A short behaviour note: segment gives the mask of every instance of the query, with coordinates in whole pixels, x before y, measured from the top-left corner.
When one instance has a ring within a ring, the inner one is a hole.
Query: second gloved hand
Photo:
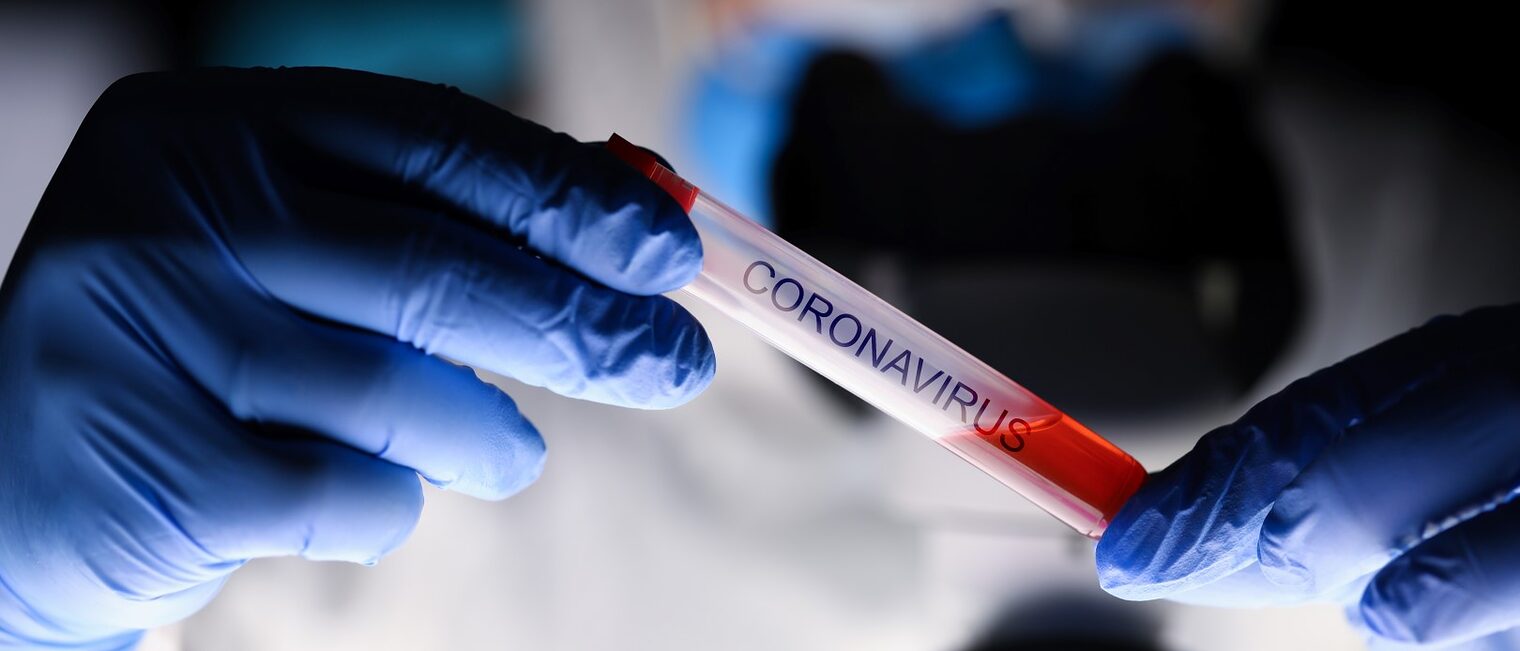
[[[1192,452],[1151,479],[1117,516],[1098,546],[1099,576],[1105,590],[1130,599],[1171,598],[1196,603],[1250,606],[1318,600],[1348,604],[1348,616],[1379,645],[1459,644],[1520,626],[1520,488],[1520,305],[1441,318],[1301,380],[1259,404],[1238,421],[1207,434]]]
[[[656,408],[678,405],[705,388],[715,369],[707,335],[689,313],[659,294],[679,287],[697,274],[702,256],[697,234],[682,211],[665,193],[596,145],[582,144],[440,86],[335,69],[203,71],[130,77],[113,85],[90,112],[42,200],[0,293],[0,647],[96,648],[129,647],[142,629],[181,618],[205,605],[231,571],[250,558],[281,555],[370,563],[397,546],[412,529],[422,504],[418,477],[481,498],[502,499],[535,480],[543,466],[544,442],[511,399],[442,356],[571,396],[622,406]]]

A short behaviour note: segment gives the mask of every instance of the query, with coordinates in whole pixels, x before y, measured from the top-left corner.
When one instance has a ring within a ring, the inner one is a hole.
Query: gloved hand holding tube
[[[1246,606],[1322,601],[1344,603],[1352,623],[1367,631],[1375,648],[1473,643],[1460,648],[1513,648],[1479,639],[1520,625],[1520,505],[1513,500],[1520,491],[1520,304],[1437,319],[1303,379],[1255,406],[1236,422],[1211,432],[1187,455],[1150,479],[1120,512],[1097,547],[1100,582],[1111,593],[1129,599],[1169,598],[1193,603]]]
[[[218,70],[126,77],[99,98],[52,180],[0,291],[0,647],[129,648],[146,628],[183,618],[206,604],[231,572],[251,558],[283,555],[371,563],[396,547],[411,532],[422,504],[418,477],[488,500],[507,497],[535,480],[544,464],[544,442],[510,398],[442,356],[575,397],[626,407],[663,408],[685,403],[709,383],[716,364],[706,333],[687,311],[661,295],[693,279],[703,260],[697,234],[677,203],[598,145],[578,143],[442,86],[332,69]]]

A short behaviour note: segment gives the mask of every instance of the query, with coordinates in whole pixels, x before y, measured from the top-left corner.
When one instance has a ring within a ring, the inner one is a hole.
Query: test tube
[[[607,145],[610,151],[665,189],[689,213],[703,246],[704,260],[699,276],[682,290],[749,328],[773,346],[896,419],[921,432],[1084,535],[1096,539],[1146,477],[1145,469],[1131,456],[1021,386],[822,263],[686,182],[647,152],[614,134]]]

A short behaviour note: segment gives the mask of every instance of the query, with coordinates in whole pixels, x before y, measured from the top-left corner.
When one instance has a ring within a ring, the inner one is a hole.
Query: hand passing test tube
[[[1114,515],[1147,477],[1143,467],[1132,457],[990,367],[789,243],[706,195],[660,164],[652,155],[614,134],[607,148],[669,192],[690,215],[703,244],[704,262],[699,277],[682,290],[743,324],[778,349],[881,410],[936,441],[1088,537],[1099,538]]]

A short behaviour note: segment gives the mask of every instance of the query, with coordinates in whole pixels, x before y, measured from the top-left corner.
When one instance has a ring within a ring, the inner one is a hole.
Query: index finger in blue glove
[[[684,403],[709,385],[715,369],[715,357],[706,333],[693,316],[665,296],[634,296],[604,287],[468,226],[441,217],[434,211],[316,191],[286,192],[295,209],[318,213],[323,217],[292,220],[298,233],[277,232],[243,239],[240,246],[244,263],[263,287],[280,300],[315,315],[396,338],[418,348],[574,397],[628,407],[665,408]]]
[[[395,184],[420,189],[456,208],[461,216],[495,228],[539,254],[555,260],[611,288],[635,294],[657,294],[677,289],[694,278],[701,268],[701,243],[688,217],[672,198],[600,146],[578,142],[453,89],[408,80],[325,69],[246,70],[246,92],[258,96],[262,85],[278,85],[280,121],[299,138],[322,153],[374,173]]]
[[[1255,563],[1261,527],[1283,488],[1349,427],[1385,410],[1431,378],[1453,360],[1480,355],[1510,345],[1520,328],[1520,306],[1480,309],[1459,318],[1443,317],[1298,381],[1252,408],[1238,422],[1212,431],[1187,455],[1151,478],[1121,510],[1098,545],[1098,572],[1103,589],[1123,598],[1148,599],[1171,596],[1217,580]]]

